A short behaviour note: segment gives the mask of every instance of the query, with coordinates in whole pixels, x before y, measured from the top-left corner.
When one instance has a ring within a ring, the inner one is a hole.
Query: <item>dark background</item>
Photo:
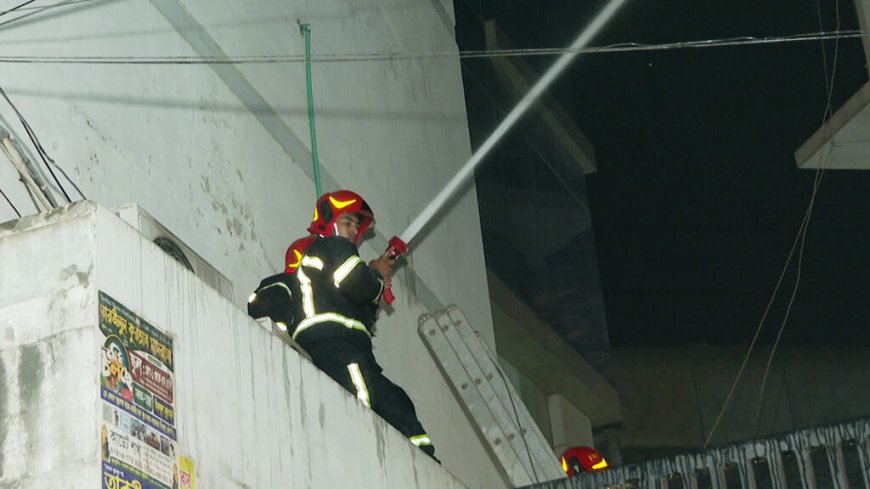
[[[581,55],[550,90],[595,147],[598,171],[585,177],[525,119],[506,138],[476,173],[487,266],[610,379],[608,342],[614,346],[748,345],[774,289],[811,198],[815,170],[798,170],[792,153],[821,126],[827,101],[826,76],[833,76],[832,105],[834,112],[868,80],[860,38],[772,44]],[[782,345],[870,345],[870,171],[825,171],[805,241],[799,287],[783,336]],[[590,45],[599,46],[629,42],[653,44],[749,36],[768,37],[836,30],[836,2],[828,0],[762,1],[723,1],[671,0],[667,2],[629,1]],[[494,19],[517,48],[565,47],[605,3],[555,0],[455,1],[460,50],[483,49],[483,21]],[[462,60],[472,144],[476,148],[517,101],[502,91],[489,59]],[[761,335],[761,344],[773,344],[797,276],[797,251]],[[859,29],[853,2],[839,1],[839,30]],[[524,60],[542,74],[555,57],[529,57]]]

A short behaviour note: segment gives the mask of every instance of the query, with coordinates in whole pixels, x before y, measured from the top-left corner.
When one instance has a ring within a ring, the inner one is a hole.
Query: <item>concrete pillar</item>
[[[556,394],[547,396],[548,402],[554,450],[557,455],[562,453],[566,449],[573,446],[593,446],[593,438],[591,422],[587,416],[561,395]]]

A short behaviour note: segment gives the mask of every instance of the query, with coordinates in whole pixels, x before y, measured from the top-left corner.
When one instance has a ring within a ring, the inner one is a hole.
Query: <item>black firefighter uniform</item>
[[[418,419],[413,403],[405,391],[384,376],[373,355],[371,338],[379,301],[384,288],[384,282],[379,273],[365,264],[359,256],[357,246],[341,236],[319,237],[308,247],[294,278],[298,281],[299,293],[293,296],[295,323],[291,328],[292,338],[308,352],[314,364],[410,439],[412,443],[430,455],[434,455],[434,447]]]

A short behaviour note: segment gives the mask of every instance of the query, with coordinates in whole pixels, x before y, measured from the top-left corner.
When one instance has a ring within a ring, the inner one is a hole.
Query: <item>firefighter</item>
[[[247,309],[250,316],[256,319],[269,316],[281,330],[286,331],[290,325],[294,323],[292,298],[293,289],[297,287],[296,282],[292,280],[292,275],[298,267],[305,250],[317,237],[313,235],[309,235],[293,242],[288,248],[285,255],[285,268],[284,272],[267,277],[261,281],[257,289],[249,297]]]
[[[310,244],[318,237],[314,233],[293,242],[288,248],[285,254],[285,273],[290,274],[294,273],[300,264],[305,251]]]
[[[413,403],[404,390],[387,379],[374,357],[371,338],[380,299],[385,287],[390,287],[390,274],[394,261],[384,255],[366,265],[359,256],[357,246],[363,235],[374,223],[374,216],[371,209],[361,196],[347,189],[325,194],[318,199],[309,231],[318,236],[307,248],[293,277],[301,292],[293,297],[295,316],[291,337],[308,352],[314,364],[410,439],[412,443],[434,458],[434,447],[417,418]]]

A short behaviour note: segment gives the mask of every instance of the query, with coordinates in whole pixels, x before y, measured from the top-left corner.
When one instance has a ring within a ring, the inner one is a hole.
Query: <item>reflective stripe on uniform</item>
[[[370,399],[367,387],[358,364],[356,363],[348,364],[347,366],[352,381],[357,390],[356,397],[368,407],[371,407]]]
[[[418,447],[424,445],[432,445],[431,441],[427,434],[418,435],[412,436],[408,439],[412,442],[411,443]]]
[[[294,340],[304,331],[311,327],[324,322],[333,322],[338,323],[350,329],[360,330],[370,337],[371,335],[368,330],[362,322],[358,321],[336,313],[323,313],[308,317],[299,323],[292,337]],[[303,290],[303,300],[304,298],[304,288]]]
[[[253,303],[257,296],[256,292],[252,293],[251,293],[248,299],[248,304]]]
[[[341,282],[351,273],[358,264],[362,263],[362,259],[358,256],[355,255],[348,258],[342,265],[337,268],[333,274],[334,281],[335,287],[340,287]]]
[[[383,279],[382,278],[378,278],[379,286],[379,291],[378,293],[372,301],[373,304],[377,304],[380,300],[382,296],[385,289],[385,283]]]
[[[260,294],[261,293],[265,290],[270,288],[278,286],[283,288],[288,294],[288,295],[292,297],[292,293],[290,289],[287,285],[282,282],[275,282],[277,283],[270,284],[259,289]]]
[[[307,318],[315,317],[315,311],[313,297],[313,292],[310,279],[307,276],[301,266],[296,272],[299,280],[302,297],[303,310]],[[299,329],[297,329],[298,334]]]
[[[324,267],[323,261],[319,258],[311,256],[304,256],[301,261],[301,266],[315,268],[322,271]]]

